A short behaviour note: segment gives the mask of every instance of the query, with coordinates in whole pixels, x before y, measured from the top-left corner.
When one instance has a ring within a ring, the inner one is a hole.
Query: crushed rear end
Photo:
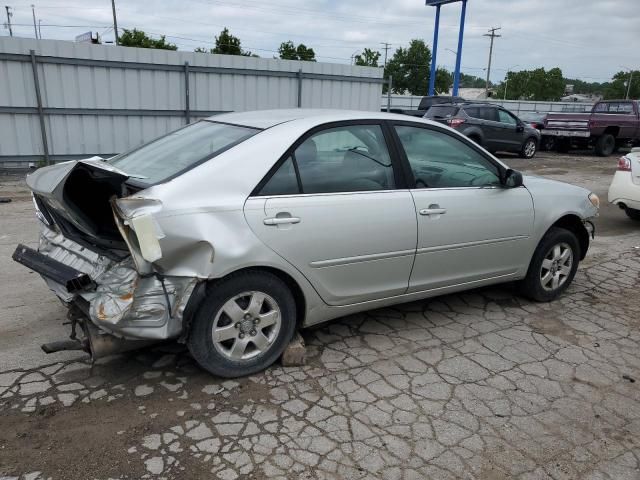
[[[70,339],[43,345],[45,352],[74,349],[86,350],[95,358],[180,336],[184,310],[198,280],[194,277],[164,276],[151,264],[163,255],[158,242],[164,235],[153,215],[162,209],[162,202],[139,195],[140,188],[127,181],[131,177],[96,156],[88,160],[68,162],[40,169],[27,177],[27,183],[32,191],[37,215],[42,223],[38,249],[19,244],[13,255],[14,260],[39,273],[51,289],[68,309],[73,332]]]

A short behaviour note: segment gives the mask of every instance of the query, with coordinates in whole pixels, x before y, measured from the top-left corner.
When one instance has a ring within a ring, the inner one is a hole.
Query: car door
[[[524,130],[517,118],[513,114],[503,109],[497,108],[499,136],[501,145],[501,149],[509,151],[520,151],[524,139],[523,134]]]
[[[409,292],[430,290],[500,278],[508,279],[528,264],[529,259],[526,254],[534,220],[533,200],[525,187],[507,188],[501,184],[498,164],[469,141],[443,129],[401,122],[394,127],[410,179],[409,183],[414,200],[418,221],[418,242],[415,261],[409,284]]]
[[[485,140],[484,147],[490,151],[495,151],[504,148],[501,138],[501,134],[502,132],[498,121],[497,108],[493,106],[482,106],[478,108],[478,115],[482,120],[481,127],[485,136]]]
[[[333,305],[342,305],[378,299],[406,292],[415,252],[417,230],[415,210],[412,196],[407,188],[398,188],[402,179],[398,166],[393,163],[387,143],[388,135],[380,122],[332,124],[314,129],[294,144],[276,166],[272,175],[268,175],[245,206],[245,216],[255,234],[268,246],[305,275],[326,303]]]

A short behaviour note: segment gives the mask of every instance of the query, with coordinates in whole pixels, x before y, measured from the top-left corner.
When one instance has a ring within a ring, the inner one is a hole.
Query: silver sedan
[[[43,228],[37,251],[20,244],[13,258],[41,274],[51,289],[69,308],[73,328],[82,329],[83,336],[42,346],[47,352],[73,348],[86,349],[94,358],[168,339],[186,342],[195,359],[211,373],[229,378],[262,370],[278,359],[297,329],[365,310],[503,282],[518,281],[523,294],[537,301],[552,301],[569,286],[588,247],[599,205],[598,197],[582,188],[549,180],[523,176],[451,128],[425,120],[384,113],[299,109],[224,114],[199,121],[117,157],[67,162],[40,169],[27,178]]]

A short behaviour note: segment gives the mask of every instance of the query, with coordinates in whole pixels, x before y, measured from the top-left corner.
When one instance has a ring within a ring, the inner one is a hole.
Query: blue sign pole
[[[461,57],[462,53],[463,39],[464,28],[466,8],[467,0],[462,0],[462,6],[460,23],[458,44],[454,77],[454,81],[452,95],[457,97],[458,92],[460,73]]]
[[[435,88],[436,67],[436,63],[438,40],[439,25],[440,11],[441,5],[437,3],[436,8],[436,14],[435,19],[434,34],[432,48],[432,56],[428,91],[428,95],[433,97]]]

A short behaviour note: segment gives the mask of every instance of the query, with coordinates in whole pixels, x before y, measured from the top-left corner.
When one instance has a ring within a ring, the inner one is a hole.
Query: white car
[[[631,219],[640,220],[640,148],[633,148],[630,153],[620,158],[618,162],[618,167],[608,192],[608,198],[609,202],[617,205],[624,210]]]

